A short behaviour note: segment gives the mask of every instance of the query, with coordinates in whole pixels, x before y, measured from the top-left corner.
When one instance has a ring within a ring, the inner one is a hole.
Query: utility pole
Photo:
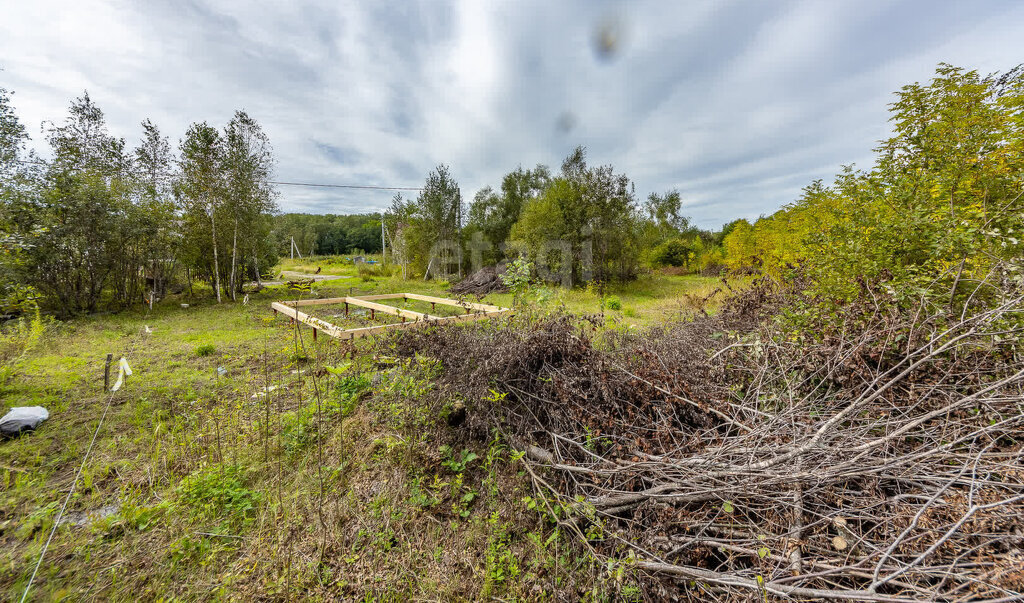
[[[381,226],[382,248],[382,264],[386,266],[386,240],[384,218],[383,213],[381,216]]]

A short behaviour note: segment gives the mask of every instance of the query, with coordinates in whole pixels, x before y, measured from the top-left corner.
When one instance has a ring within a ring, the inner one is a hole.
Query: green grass
[[[109,398],[110,409],[68,510],[76,522],[59,526],[33,589],[34,600],[321,598],[389,598],[474,599],[485,595],[523,600],[550,589],[556,577],[561,589],[582,583],[602,589],[586,559],[522,500],[534,494],[503,447],[451,442],[443,417],[430,416],[416,400],[431,389],[436,366],[429,360],[383,372],[374,361],[369,340],[346,344],[299,330],[269,310],[270,302],[310,295],[278,286],[250,294],[248,303],[217,303],[208,295],[166,299],[151,310],[81,318],[52,325],[0,389],[4,407],[43,404],[52,414],[38,431],[0,444],[0,594],[18,600]],[[604,309],[609,326],[650,325],[693,309],[693,296],[705,296],[720,284],[716,279],[654,275],[605,290],[551,290],[546,295],[529,294],[531,312],[597,313],[610,296],[618,297],[620,310]],[[447,283],[379,277],[316,283],[313,294],[321,297],[407,291],[447,296]],[[106,353],[118,358],[127,357],[134,373],[113,397],[102,389]],[[487,303],[510,305],[511,294],[484,297]],[[429,304],[409,301],[408,308],[428,312]],[[322,261],[323,273],[348,268]]]
[[[712,312],[729,292],[719,277],[652,273],[643,275],[634,282],[609,284],[603,291],[605,303],[602,309],[602,293],[597,287],[565,289],[555,286],[541,286],[543,296],[535,290],[526,298],[530,304],[548,310],[560,308],[575,314],[595,314],[603,311],[609,321],[624,327],[644,327],[694,314],[701,306]],[[419,278],[406,280],[397,275],[391,276],[318,282],[314,286],[315,296],[323,297],[405,292],[451,297],[447,290],[450,284],[442,281],[424,281]],[[279,267],[290,271],[312,273],[321,265],[321,274],[357,275],[356,269],[338,256],[325,256],[313,262],[283,259]],[[510,308],[513,302],[512,294],[489,294],[480,301]],[[729,286],[735,288],[745,286],[749,278],[730,279]],[[429,305],[416,307],[411,302],[404,307],[417,311],[429,311]],[[437,306],[435,316],[446,312]],[[706,304],[699,301],[712,295]],[[469,301],[476,301],[476,296],[468,296]],[[619,303],[608,304],[609,298]],[[320,307],[320,316],[327,309]]]
[[[283,258],[273,272],[276,275],[283,271],[313,274],[319,267],[321,275],[346,276],[358,276],[358,267],[350,260],[355,254],[336,256],[310,256],[303,258]],[[383,259],[382,254],[363,254],[364,258],[380,263]]]

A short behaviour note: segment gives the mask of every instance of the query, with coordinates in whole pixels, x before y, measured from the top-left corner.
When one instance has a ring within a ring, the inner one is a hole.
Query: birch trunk
[[[211,234],[213,247],[214,265],[214,285],[216,292],[217,302],[221,304],[221,290],[219,278],[219,264],[214,215],[211,207],[210,217],[211,219]]]
[[[237,266],[237,241],[238,221],[237,216],[234,221],[234,227],[232,251],[232,261],[230,279],[231,297],[233,301],[237,301],[236,296],[236,291],[238,283],[236,282]]]

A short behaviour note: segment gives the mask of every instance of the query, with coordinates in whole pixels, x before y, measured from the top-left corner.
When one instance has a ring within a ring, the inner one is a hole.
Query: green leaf
[[[770,550],[768,547],[762,546],[757,551],[758,556],[760,559],[764,559],[770,555]]]
[[[730,514],[734,512],[734,507],[731,501],[725,501],[722,506],[722,511],[725,513]]]

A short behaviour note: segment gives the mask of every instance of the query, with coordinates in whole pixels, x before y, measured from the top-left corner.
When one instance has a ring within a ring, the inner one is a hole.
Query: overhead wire
[[[288,181],[266,181],[270,184],[285,186],[292,186],[322,188],[329,188],[369,190],[404,191],[422,191],[422,187],[349,184],[321,183],[296,182]],[[14,162],[26,165],[36,165],[45,166],[50,164],[42,159],[30,160],[19,159]],[[164,176],[173,176],[173,173],[160,173]]]

